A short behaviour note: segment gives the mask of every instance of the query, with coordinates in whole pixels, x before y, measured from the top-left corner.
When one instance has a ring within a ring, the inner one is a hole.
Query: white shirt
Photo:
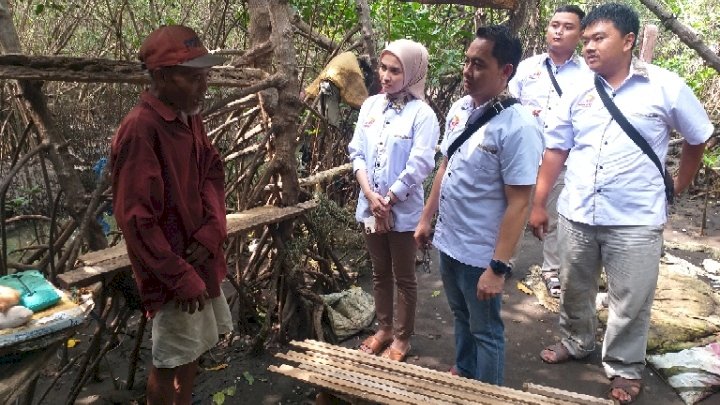
[[[535,184],[542,147],[541,135],[534,119],[521,105],[515,104],[499,114],[472,135],[451,157],[441,183],[438,218],[436,223],[433,245],[444,253],[463,263],[477,267],[487,267],[493,255],[501,222],[507,206],[504,185],[530,185]],[[471,96],[466,96],[453,104],[447,116],[445,138],[441,145],[441,151],[446,157],[449,146],[464,131],[469,115],[474,110]],[[479,108],[487,108],[487,103]]]
[[[414,231],[418,223],[424,204],[423,181],[434,167],[434,155],[439,136],[439,123],[433,110],[425,102],[415,99],[404,105],[400,111],[388,106],[388,102],[384,94],[379,94],[366,99],[360,110],[353,137],[348,147],[351,160],[353,164],[353,171],[366,170],[370,187],[376,192],[384,196],[390,191],[400,200],[392,208],[395,223],[394,230],[400,232]],[[372,216],[368,202],[363,193],[360,192],[356,212],[356,220],[361,223],[364,218]]]
[[[579,86],[576,93],[563,98],[555,116],[548,118],[549,129],[545,133],[547,148],[569,150],[564,188],[558,202],[558,212],[569,220],[592,225],[662,225],[666,220],[666,202],[663,178],[654,164],[611,117],[599,96],[591,78]],[[682,79],[670,71],[633,59],[629,75],[614,93],[603,79],[606,90],[625,117],[647,141],[663,164],[667,154],[670,131],[677,130],[690,145],[702,144],[712,135],[713,127],[702,105]]]
[[[583,59],[574,53],[570,59],[560,66],[555,65],[547,53],[543,53],[528,58],[520,62],[515,75],[508,85],[509,91],[536,117],[538,124],[544,131],[546,118],[558,104],[560,97],[553,85],[545,63],[546,59],[550,63],[550,67],[563,94],[570,92],[579,84],[587,80],[588,76],[592,76],[592,71],[588,68]]]

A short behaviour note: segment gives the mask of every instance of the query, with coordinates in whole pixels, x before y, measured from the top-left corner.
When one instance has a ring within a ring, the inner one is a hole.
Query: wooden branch
[[[238,57],[231,60],[230,65],[236,67],[243,65],[250,65],[254,63],[257,58],[264,57],[272,53],[274,47],[271,41],[266,41],[250,49],[243,53]],[[220,51],[215,54],[226,55],[230,55],[230,53]]]
[[[347,163],[347,164],[329,169],[304,178],[299,179],[299,184],[301,187],[305,187],[323,183],[340,175],[348,174],[352,169],[352,163]]]
[[[291,9],[290,22],[296,28],[298,33],[310,40],[320,47],[330,52],[337,48],[339,45],[326,36],[316,32],[302,19],[295,9]]]
[[[505,9],[506,10],[515,10],[518,5],[518,0],[398,0],[404,2],[413,2],[422,4],[437,5],[447,5],[451,4],[460,5],[472,6],[480,8]]]
[[[651,12],[657,16],[665,27],[677,35],[680,40],[688,46],[696,51],[703,60],[717,71],[720,72],[720,56],[713,52],[691,28],[677,20],[677,17],[665,9],[655,0],[640,0]]]
[[[84,82],[125,83],[146,84],[150,83],[150,77],[139,63],[134,62],[95,58],[55,57],[49,56],[31,56],[18,54],[0,55],[0,79]],[[229,87],[250,87],[268,78],[268,74],[260,69],[250,68],[236,68],[223,66],[211,69],[208,80],[209,85]]]

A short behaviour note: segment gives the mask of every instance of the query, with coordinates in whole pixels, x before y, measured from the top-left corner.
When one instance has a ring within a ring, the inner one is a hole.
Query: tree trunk
[[[703,42],[701,38],[688,27],[680,22],[673,14],[665,9],[656,0],[640,0],[647,8],[657,16],[665,27],[677,35],[680,40],[688,46],[696,51],[705,62],[720,73],[720,56],[714,52]]]
[[[73,169],[66,141],[63,136],[56,128],[51,114],[47,106],[47,102],[41,88],[41,83],[21,80],[17,84],[17,89],[23,96],[30,114],[41,137],[53,145],[48,151],[47,156],[53,165],[58,181],[66,196],[70,196],[66,200],[69,213],[77,223],[81,223],[86,211],[93,212],[96,207],[86,207],[87,198],[81,198],[86,195],[77,172]],[[0,45],[5,53],[21,53],[20,42],[14,27],[7,0],[0,0]],[[98,250],[107,247],[107,242],[101,227],[96,221],[91,221],[85,236],[90,250]]]
[[[378,71],[378,60],[371,19],[370,10],[367,0],[357,0],[357,12],[362,29],[362,39],[365,53],[368,55],[371,69],[373,73],[373,80],[370,84],[368,90],[369,95],[377,94],[380,90],[380,86],[377,73]]]
[[[298,202],[299,188],[297,173],[297,162],[296,158],[298,121],[299,111],[302,105],[299,99],[300,87],[298,80],[297,61],[293,38],[294,30],[290,22],[291,11],[287,0],[275,0],[269,2],[270,14],[272,25],[271,39],[274,44],[274,60],[277,74],[283,76],[287,79],[284,85],[278,87],[278,104],[277,113],[272,116],[272,132],[275,136],[275,160],[278,164],[278,172],[282,180],[283,197],[283,206],[293,205]]]
[[[511,12],[509,26],[512,32],[520,37],[525,45],[523,49],[523,59],[541,52],[544,44],[542,40],[543,36],[539,36],[540,0],[529,0],[527,1],[522,1],[515,10]]]

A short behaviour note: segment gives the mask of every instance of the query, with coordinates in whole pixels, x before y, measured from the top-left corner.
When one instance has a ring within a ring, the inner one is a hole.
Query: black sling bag
[[[610,113],[612,117],[620,126],[623,130],[634,142],[653,162],[658,169],[664,181],[666,198],[669,204],[672,204],[674,200],[674,186],[673,179],[668,170],[663,168],[659,159],[646,140],[640,134],[633,125],[629,123],[625,117],[610,98],[606,92],[599,76],[595,75],[594,85],[603,103]]]
[[[472,113],[468,121],[467,125],[463,132],[457,137],[449,147],[447,155],[449,160],[456,150],[474,133],[480,128],[505,109],[508,108],[514,104],[518,103],[518,100],[514,98],[509,98],[503,101],[495,103],[486,109],[484,113],[476,120],[471,121],[472,117]]]
[[[550,64],[549,59],[545,59],[545,63],[549,76],[554,87],[559,96],[562,96],[562,91],[552,71]]]

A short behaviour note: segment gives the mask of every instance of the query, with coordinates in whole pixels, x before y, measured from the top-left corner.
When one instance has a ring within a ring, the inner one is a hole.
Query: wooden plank
[[[125,255],[105,261],[100,264],[89,266],[82,266],[58,275],[56,278],[57,283],[61,288],[65,289],[85,287],[104,280],[108,277],[112,277],[115,274],[122,271],[130,271],[132,265],[126,253]]]
[[[78,259],[83,265],[88,266],[98,265],[109,260],[122,257],[127,255],[126,244],[122,241],[111,247],[97,251],[92,251],[80,256]]]
[[[90,252],[78,258],[82,265],[57,276],[57,281],[60,287],[66,289],[74,287],[84,287],[102,281],[120,271],[129,271],[131,267],[125,244],[121,242],[115,246],[98,251]],[[265,206],[249,209],[240,213],[227,215],[228,236],[246,232],[254,228],[280,222],[300,215],[318,205],[316,201],[312,200],[288,207]]]
[[[608,399],[604,399],[591,396],[558,389],[531,383],[526,383],[522,386],[525,391],[545,396],[550,398],[554,398],[579,404],[596,405],[613,405],[615,401]]]
[[[331,378],[313,373],[306,370],[301,370],[289,365],[282,364],[278,367],[272,365],[268,367],[269,371],[285,375],[321,388],[326,388],[331,390],[348,394],[358,398],[369,400],[380,404],[397,405],[417,405],[417,402],[408,402],[385,397],[378,393],[365,391],[364,387],[344,381]]]
[[[457,402],[451,402],[444,398],[433,397],[422,393],[413,392],[398,384],[389,383],[385,380],[372,377],[361,373],[342,370],[332,367],[319,364],[300,364],[297,368],[330,378],[341,380],[349,384],[354,384],[364,387],[365,391],[370,392],[381,393],[385,396],[404,402],[419,403],[429,403],[441,405],[450,405]],[[460,405],[471,405],[470,401]]]
[[[355,364],[351,362],[336,360],[329,356],[313,352],[304,354],[291,351],[286,354],[278,353],[276,357],[316,367],[325,366],[349,371],[368,377],[389,383],[415,393],[423,394],[444,401],[460,404],[471,404],[482,403],[490,405],[503,405],[507,403],[491,396],[456,389],[448,385],[435,383],[427,380],[399,375],[364,364]]]
[[[309,210],[316,208],[318,204],[316,201],[312,200],[287,207],[268,206],[256,207],[242,212],[227,215],[227,221],[228,235],[234,235],[238,233],[243,233],[258,227],[281,222],[288,219],[296,217]]]
[[[516,403],[566,404],[567,402],[517,390],[485,383],[479,381],[451,375],[446,372],[441,372],[410,364],[397,362],[377,356],[369,356],[358,351],[313,340],[306,340],[301,342],[291,340],[290,345],[310,350],[315,351],[357,362],[364,362],[392,372],[404,374],[413,378],[422,378],[442,384],[446,384],[457,388],[492,396],[499,399]]]

